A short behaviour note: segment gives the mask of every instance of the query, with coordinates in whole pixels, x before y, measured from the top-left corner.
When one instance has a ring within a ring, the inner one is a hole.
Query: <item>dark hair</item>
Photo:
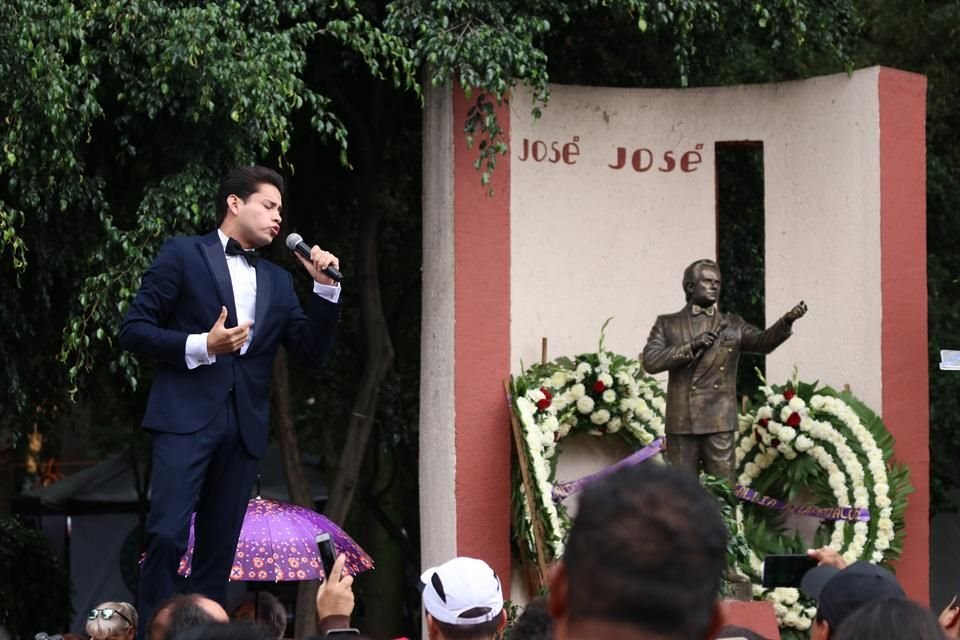
[[[287,623],[287,611],[279,599],[273,594],[267,591],[257,592],[252,596],[246,599],[234,609],[231,618],[235,616],[238,609],[245,604],[252,603],[254,608],[256,622],[270,629],[273,634],[272,638],[281,638],[285,634]]]
[[[715,269],[719,272],[719,266],[716,261],[709,259],[700,259],[690,264],[684,271],[683,280],[682,284],[686,300],[689,301],[690,297],[690,293],[687,289],[687,284],[695,284],[701,270],[706,267]]]
[[[171,640],[186,630],[193,627],[218,622],[213,616],[198,603],[199,596],[195,594],[186,594],[174,597],[166,608],[170,612],[165,635],[163,640]]]
[[[499,615],[492,620],[482,623],[463,625],[452,624],[440,621],[434,618],[434,620],[444,637],[449,640],[477,640],[491,638],[495,635],[500,624],[502,617]]]
[[[716,500],[701,487],[696,477],[652,462],[647,462],[622,469],[593,484],[583,493],[564,556],[568,577],[568,614],[571,621],[598,620],[634,626],[671,638],[703,638],[710,627],[724,569],[727,533]]]
[[[171,640],[266,640],[270,638],[265,628],[242,621],[225,623],[219,622],[202,624],[183,629],[176,635],[169,636]]]
[[[889,597],[870,602],[858,608],[841,622],[835,630],[831,630],[831,638],[838,640],[874,640],[878,638],[908,638],[912,640],[941,640],[946,637],[936,617],[927,609],[909,600],[898,597]]]
[[[745,638],[748,640],[769,640],[768,638],[748,628],[734,625],[724,625],[719,631],[715,637],[719,640],[730,638]]]
[[[235,195],[245,202],[254,193],[264,184],[270,184],[276,187],[282,196],[285,190],[283,178],[274,170],[260,166],[245,166],[232,169],[222,178],[217,193],[215,206],[216,216],[216,225],[218,229],[225,219],[227,208],[226,199],[231,195]]]
[[[546,598],[541,596],[530,601],[510,628],[510,640],[550,640],[553,636],[553,621],[548,612]]]

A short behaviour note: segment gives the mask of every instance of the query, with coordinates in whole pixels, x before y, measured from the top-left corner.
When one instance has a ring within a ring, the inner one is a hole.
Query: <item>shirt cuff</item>
[[[319,630],[321,634],[326,634],[328,631],[348,628],[350,624],[350,617],[347,615],[340,615],[334,614],[326,616],[319,621]]]
[[[208,333],[202,333],[200,334],[190,334],[187,338],[185,348],[185,363],[188,369],[194,369],[202,365],[208,365],[216,362],[216,356],[208,354],[207,349],[207,341]]]
[[[341,289],[339,285],[326,285],[315,282],[314,283],[313,293],[333,303],[337,303],[340,295]]]

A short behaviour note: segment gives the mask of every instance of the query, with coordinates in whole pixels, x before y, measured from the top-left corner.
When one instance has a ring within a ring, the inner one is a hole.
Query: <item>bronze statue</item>
[[[687,305],[679,312],[658,317],[643,350],[643,367],[650,374],[669,371],[666,415],[667,459],[674,466],[697,475],[702,461],[705,472],[728,479],[734,485],[737,409],[736,379],[740,352],[769,354],[790,336],[792,324],[806,313],[807,307],[802,301],[766,330],[760,330],[735,315],[722,313],[717,307],[721,286],[721,273],[715,261],[704,259],[693,263],[684,271],[683,284]]]

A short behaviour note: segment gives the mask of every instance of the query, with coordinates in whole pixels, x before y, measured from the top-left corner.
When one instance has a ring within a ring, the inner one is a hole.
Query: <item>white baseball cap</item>
[[[427,612],[436,620],[453,625],[471,625],[485,623],[499,616],[503,608],[503,596],[500,581],[493,569],[482,560],[466,557],[457,557],[441,565],[428,569],[421,575],[422,601]]]

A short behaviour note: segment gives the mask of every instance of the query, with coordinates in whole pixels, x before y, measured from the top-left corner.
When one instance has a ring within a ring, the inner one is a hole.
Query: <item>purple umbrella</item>
[[[315,539],[319,533],[329,533],[336,546],[337,552],[346,555],[345,570],[352,575],[374,568],[372,558],[343,530],[323,515],[302,507],[268,499],[255,498],[250,500],[245,515],[234,561],[229,577],[230,581],[295,581],[325,578]],[[189,577],[195,541],[193,515],[187,550],[181,559],[178,574]]]

